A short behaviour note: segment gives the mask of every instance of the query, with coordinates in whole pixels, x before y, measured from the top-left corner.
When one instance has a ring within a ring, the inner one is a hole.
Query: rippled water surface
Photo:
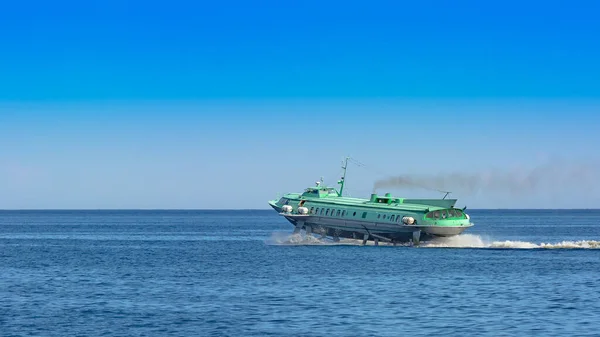
[[[471,210],[470,214],[476,226],[459,237],[427,243],[420,247],[390,246],[360,246],[351,239],[338,243],[291,235],[291,225],[271,211],[0,211],[0,335],[34,336],[139,336],[248,336],[255,335],[298,336],[417,336],[446,335],[509,336],[524,335],[547,336],[598,336],[600,329],[600,211],[528,210]]]

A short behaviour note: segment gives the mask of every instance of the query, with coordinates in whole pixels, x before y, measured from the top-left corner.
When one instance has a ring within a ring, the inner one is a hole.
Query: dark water
[[[311,239],[285,236],[292,230],[290,225],[271,211],[0,211],[0,334],[4,336],[241,336],[264,335],[287,336],[429,336],[433,335],[478,336],[511,336],[524,335],[547,336],[600,336],[600,211],[499,211],[471,210],[470,214],[476,226],[460,237],[436,242],[425,247],[358,246],[348,241],[335,245]]]

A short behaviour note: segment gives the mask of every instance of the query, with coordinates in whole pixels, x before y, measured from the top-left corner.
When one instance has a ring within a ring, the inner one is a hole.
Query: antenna
[[[342,196],[345,180],[347,165],[348,167],[348,161],[349,157],[346,157],[344,162],[343,160],[342,162],[343,176],[342,176],[340,181],[338,181],[338,184],[340,184],[340,190],[338,194],[340,196]]]

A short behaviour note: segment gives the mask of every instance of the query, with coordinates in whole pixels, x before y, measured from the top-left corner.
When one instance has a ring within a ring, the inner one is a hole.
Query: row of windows
[[[450,209],[446,210],[439,210],[430,212],[426,214],[426,218],[433,219],[437,219],[458,218],[463,218],[464,214],[461,210],[457,209]]]
[[[346,216],[346,210],[340,210],[325,208],[320,208],[310,207],[310,214],[342,217]],[[390,222],[394,222],[401,223],[402,215],[391,215],[389,216],[385,214],[378,214],[377,218],[379,219],[386,220],[386,217]],[[366,218],[367,212],[362,212],[362,218]],[[357,212],[353,212],[351,216],[356,216]]]
[[[328,215],[334,216],[338,216],[344,217],[346,214],[346,210],[342,210],[320,208],[311,207],[310,210],[310,214],[321,215],[330,216]],[[354,211],[353,216],[357,215]]]
[[[388,220],[391,222],[395,222],[400,223],[402,218],[402,216],[400,215],[390,215]],[[381,218],[384,220],[388,217],[386,214],[380,215],[382,214],[378,214],[378,219]]]
[[[434,219],[438,220],[440,219],[457,218],[461,219],[464,218],[464,213],[459,209],[450,209],[446,210],[441,210],[431,211],[424,216],[429,219]],[[347,215],[346,210],[333,209],[327,208],[320,208],[310,207],[310,214],[329,216],[344,217]],[[402,220],[402,215],[394,215],[378,214],[377,218],[383,220],[387,220],[391,222],[395,222],[400,223]],[[366,219],[367,212],[363,212],[361,217]],[[281,201],[285,200],[285,204],[289,203],[287,199],[282,198]],[[357,212],[353,212],[351,216],[356,216]]]

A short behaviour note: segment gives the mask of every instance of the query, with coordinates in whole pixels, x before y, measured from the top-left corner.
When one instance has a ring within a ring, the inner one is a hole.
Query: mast
[[[345,181],[346,171],[348,165],[348,161],[349,157],[347,157],[346,156],[345,161],[342,162],[343,176],[342,176],[340,181],[338,181],[338,184],[340,184],[340,189],[338,195],[339,196],[341,197],[342,195]]]

